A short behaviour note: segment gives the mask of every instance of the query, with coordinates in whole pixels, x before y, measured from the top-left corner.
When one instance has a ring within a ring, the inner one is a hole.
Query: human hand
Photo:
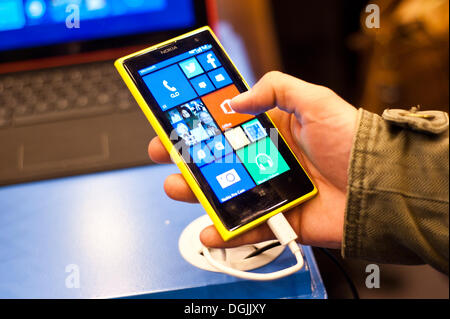
[[[312,84],[279,72],[269,72],[250,90],[232,99],[231,108],[240,113],[258,114],[267,111],[293,151],[316,185],[319,191],[316,197],[286,212],[286,216],[299,237],[299,242],[303,244],[332,248],[340,248],[342,240],[346,199],[347,177],[351,148],[356,130],[357,110],[328,88]],[[266,223],[227,242],[223,241],[214,226],[207,227],[202,232],[200,237],[203,244],[210,247],[232,247],[250,243],[254,243],[275,238]],[[190,202],[197,202],[194,195],[181,174],[175,174],[168,177],[164,184],[165,191],[172,199]],[[162,163],[170,162],[170,157],[157,136],[149,144],[149,155],[155,162]]]

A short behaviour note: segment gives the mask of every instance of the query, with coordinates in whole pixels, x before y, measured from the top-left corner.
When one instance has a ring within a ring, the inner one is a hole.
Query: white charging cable
[[[297,260],[297,264],[288,268],[278,271],[270,273],[255,273],[237,270],[229,267],[219,262],[212,257],[208,248],[204,246],[202,252],[204,256],[210,264],[222,272],[239,278],[260,281],[265,281],[278,279],[292,274],[300,270],[304,265],[303,257],[300,249],[297,243],[296,244],[297,235],[282,213],[279,213],[268,219],[267,223],[268,225],[279,241],[282,246],[287,245]]]

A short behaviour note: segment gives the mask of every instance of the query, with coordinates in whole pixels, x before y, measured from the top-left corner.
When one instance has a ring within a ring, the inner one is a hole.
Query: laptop
[[[113,67],[113,60],[119,57],[207,24],[212,24],[213,2],[205,0],[0,0],[0,185],[10,184],[135,166],[152,164],[147,155],[147,143],[155,135],[136,103]]]

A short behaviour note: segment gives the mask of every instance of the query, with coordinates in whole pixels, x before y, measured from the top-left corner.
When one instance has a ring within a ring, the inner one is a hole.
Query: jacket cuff
[[[382,263],[419,264],[426,262],[448,274],[448,131],[438,135],[419,132],[401,127],[384,120],[376,114],[360,109],[358,115],[357,130],[351,153],[348,175],[347,200],[341,253],[344,258],[355,257]]]
[[[364,231],[362,225],[365,218],[363,209],[364,203],[363,182],[365,178],[365,150],[370,140],[370,136],[374,134],[373,129],[374,114],[368,112],[360,108],[358,111],[357,130],[351,153],[348,174],[347,199],[345,215],[345,220],[341,253],[344,258],[353,257],[357,257],[361,255],[362,245],[361,237]]]

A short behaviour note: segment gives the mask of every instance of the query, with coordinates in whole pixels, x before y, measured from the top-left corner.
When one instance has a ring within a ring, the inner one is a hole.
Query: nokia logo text
[[[174,50],[177,49],[177,46],[173,46],[169,47],[163,50],[160,50],[161,55],[162,54],[165,54]]]

